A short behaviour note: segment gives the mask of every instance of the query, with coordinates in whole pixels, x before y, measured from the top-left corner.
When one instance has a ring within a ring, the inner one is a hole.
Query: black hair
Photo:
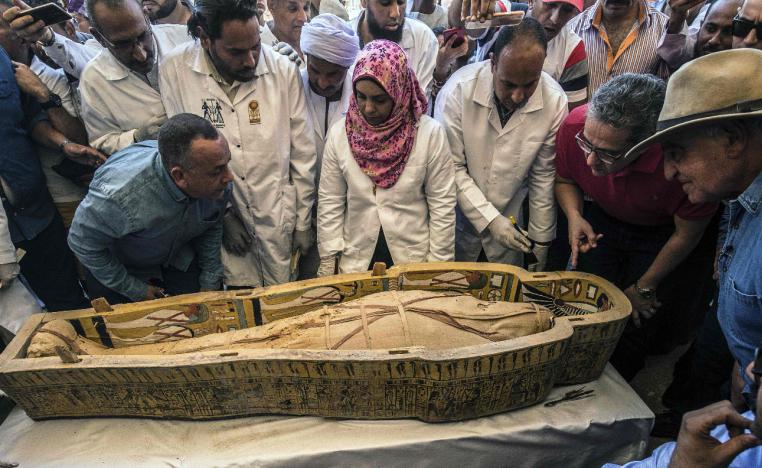
[[[198,138],[209,140],[215,140],[219,137],[219,133],[209,121],[196,115],[188,113],[181,113],[170,118],[162,125],[158,133],[158,145],[164,167],[168,172],[172,167],[179,166],[184,169],[190,169],[192,164],[189,158],[189,151],[193,141]]]
[[[253,17],[258,17],[256,0],[196,0],[192,10],[192,14],[187,24],[189,34],[193,37],[199,39],[198,28],[201,28],[209,38],[213,40],[221,37],[222,27],[225,22],[233,20],[247,21]]]
[[[519,24],[511,26],[503,26],[498,33],[493,49],[493,60],[497,62],[504,48],[515,41],[521,39],[526,39],[533,40],[543,48],[547,52],[547,37],[544,29],[540,23],[535,19],[530,17],[525,17]]]

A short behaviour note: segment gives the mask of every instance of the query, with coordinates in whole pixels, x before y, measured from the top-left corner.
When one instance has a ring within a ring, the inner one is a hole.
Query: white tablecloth
[[[584,386],[595,391],[594,397],[545,407],[542,403],[525,409],[458,423],[429,424],[414,420],[364,421],[298,417],[264,416],[217,421],[195,422],[117,418],[32,421],[17,406],[0,427],[0,462],[20,463],[20,467],[106,466],[111,467],[158,466],[186,467],[301,466],[430,466],[438,468],[471,466],[552,467],[595,467],[607,462],[623,462],[643,456],[654,415],[609,364],[599,380]],[[579,386],[555,388],[548,399],[554,399]]]

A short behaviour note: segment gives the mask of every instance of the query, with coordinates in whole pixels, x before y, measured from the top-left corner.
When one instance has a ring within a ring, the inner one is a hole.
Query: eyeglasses
[[[732,32],[734,37],[744,38],[748,36],[752,29],[755,29],[758,39],[762,40],[762,23],[757,23],[753,21],[743,18],[739,15],[733,18],[732,25]]]
[[[101,33],[100,36],[104,43],[110,48],[116,51],[124,52],[133,50],[136,45],[141,44],[146,44],[152,37],[152,29],[150,23],[147,18],[145,18],[146,30],[134,39],[121,40],[116,42],[112,42],[109,40]]]
[[[578,145],[587,158],[592,152],[595,152],[599,159],[606,164],[610,165],[615,163],[623,157],[626,153],[626,151],[611,151],[595,147],[584,135],[582,130],[576,134],[575,138]]]

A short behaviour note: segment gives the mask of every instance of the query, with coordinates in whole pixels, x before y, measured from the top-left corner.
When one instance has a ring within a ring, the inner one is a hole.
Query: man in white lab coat
[[[91,32],[104,48],[84,69],[79,86],[82,102],[82,116],[92,146],[106,153],[111,154],[139,141],[155,139],[159,127],[167,118],[161,102],[158,83],[159,68],[166,53],[179,43],[188,41],[187,28],[179,25],[151,25],[144,14],[139,0],[106,1],[102,0],[88,0],[87,5],[93,25]]]
[[[311,227],[311,213],[315,195],[315,146],[298,68],[286,57],[261,44],[255,0],[196,0],[193,18],[189,22],[189,30],[197,40],[179,47],[168,56],[161,69],[160,78],[163,102],[169,116],[183,112],[195,113],[209,120],[228,140],[232,154],[230,167],[234,175],[233,206],[225,217],[222,258],[226,285],[245,287],[279,284],[290,280],[292,250],[307,253],[314,243]]]
[[[548,247],[555,234],[555,208],[553,190],[555,171],[554,161],[556,132],[567,113],[567,99],[563,89],[542,70],[547,45],[542,27],[535,19],[526,18],[519,26],[501,29],[491,60],[466,66],[453,75],[437,97],[435,116],[445,126],[455,162],[458,199],[456,239],[456,261],[475,261],[480,258],[494,262],[523,265],[522,253],[529,252],[531,245],[538,261],[535,268],[541,270],[547,258]],[[522,225],[521,206],[527,196],[529,200],[528,237],[508,220],[513,216]]]
[[[361,49],[365,44],[377,39],[385,39],[398,43],[406,53],[411,67],[415,73],[420,85],[426,96],[430,98],[436,60],[439,47],[436,37],[430,28],[420,21],[405,17],[406,4],[405,0],[392,0],[388,3],[381,0],[360,0],[364,10],[356,17],[350,23],[359,36]]]
[[[351,77],[347,77],[347,72],[354,62],[359,51],[358,39],[351,27],[339,17],[332,14],[322,14],[313,18],[311,22],[304,25],[300,38],[301,48],[306,60],[306,69],[301,71],[302,81],[313,132],[317,152],[316,173],[316,187],[320,177],[320,168],[323,150],[329,130],[337,121],[342,121],[348,109],[352,90]],[[308,254],[302,256],[299,266],[299,279],[315,278],[320,260],[317,249],[310,249]]]

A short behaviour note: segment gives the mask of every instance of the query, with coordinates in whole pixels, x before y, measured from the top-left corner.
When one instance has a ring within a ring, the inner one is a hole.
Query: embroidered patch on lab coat
[[[261,120],[260,109],[257,100],[253,100],[249,102],[248,108],[249,118],[250,124],[260,124]]]
[[[224,128],[225,126],[224,120],[221,112],[221,108],[220,104],[218,100],[214,98],[208,98],[206,99],[202,99],[202,104],[203,118],[207,119],[211,124],[217,128]]]

